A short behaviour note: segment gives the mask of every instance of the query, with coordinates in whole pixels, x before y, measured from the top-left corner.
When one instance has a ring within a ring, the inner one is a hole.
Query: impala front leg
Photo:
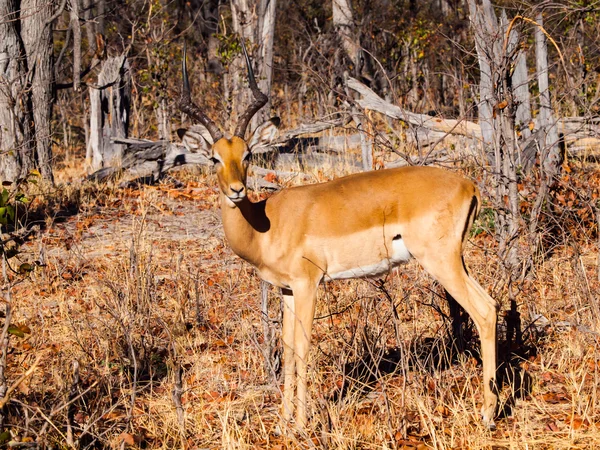
[[[283,321],[282,334],[284,363],[283,361],[284,383],[283,399],[281,415],[286,422],[291,418],[293,411],[294,383],[295,379],[294,333],[295,317],[294,297],[292,291],[288,289],[282,289],[283,303]]]
[[[300,288],[294,288],[295,313],[294,342],[295,361],[297,373],[297,385],[296,428],[301,429],[306,427],[307,369],[307,364],[316,300],[318,283],[314,283]]]

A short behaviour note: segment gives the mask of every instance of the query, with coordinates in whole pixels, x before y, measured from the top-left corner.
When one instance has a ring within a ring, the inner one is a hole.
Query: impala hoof
[[[482,421],[485,426],[491,431],[492,431],[496,430],[496,426],[495,422],[493,418],[494,416],[488,412],[484,411],[482,407],[481,413]]]

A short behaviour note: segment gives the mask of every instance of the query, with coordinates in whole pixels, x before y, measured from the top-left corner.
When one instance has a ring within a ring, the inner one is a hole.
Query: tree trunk
[[[53,98],[54,72],[53,59],[52,24],[48,23],[53,13],[52,3],[45,0],[23,0],[22,5],[22,11],[35,11],[35,14],[24,14],[21,23],[21,32],[27,55],[28,67],[31,75],[31,95],[35,128],[35,143],[37,166],[43,178],[53,182],[51,124]]]
[[[332,0],[332,16],[333,24],[340,39],[343,49],[352,62],[353,66],[353,72],[355,76],[359,76],[361,68],[361,48],[354,35],[354,24],[351,6],[349,0]]]
[[[539,25],[535,30],[536,52],[536,65],[540,95],[540,105],[539,120],[538,124],[541,132],[541,138],[540,147],[542,150],[542,166],[547,177],[551,177],[555,175],[559,172],[561,161],[558,132],[555,119],[552,111],[549,87],[548,72],[547,47],[546,38],[540,27],[543,27],[543,19],[541,11],[537,16],[536,20]]]
[[[273,50],[275,29],[276,11],[276,0],[260,0],[259,25],[259,38],[258,42],[260,46],[259,71],[259,77],[258,84],[261,91],[267,95],[269,99],[265,106],[254,116],[252,123],[253,129],[271,117],[271,94],[273,67]]]
[[[256,128],[257,124],[262,123],[270,117],[271,103],[270,104],[271,93],[273,61],[273,48],[275,27],[276,5],[276,0],[231,0],[232,20],[233,29],[241,38],[245,39],[252,61],[259,88],[269,97],[269,102],[253,117],[251,129]],[[231,90],[232,123],[236,122],[238,117],[253,100],[251,91],[248,87],[246,64],[241,51],[230,64],[227,84]]]
[[[90,87],[90,139],[88,157],[92,156],[90,162],[88,159],[89,168],[93,171],[109,166],[119,165],[121,161],[124,145],[111,142],[113,138],[126,138],[128,134],[128,129],[130,113],[131,87],[129,65],[124,54],[117,57],[111,57],[106,60],[98,76],[98,86]]]
[[[498,40],[499,31],[496,16],[489,0],[483,0],[481,6],[476,6],[475,0],[469,0],[469,8],[480,69],[480,81],[479,86],[480,96],[478,106],[479,123],[481,127],[484,144],[489,148],[494,141],[494,118],[493,109],[495,103],[493,72],[499,65],[497,59],[501,52]],[[493,163],[494,155],[488,149],[488,159]]]
[[[236,123],[239,117],[251,100],[251,93],[247,86],[245,62],[241,51],[229,65],[230,95],[231,99],[230,103],[231,107],[231,123]],[[255,36],[255,32],[257,28],[257,15],[252,13],[256,10],[256,6],[252,0],[231,0],[232,24],[234,32],[242,39],[244,39],[251,55],[255,54],[254,50]]]
[[[510,67],[516,55],[518,36],[506,36],[508,22],[504,12],[499,23],[493,8],[489,0],[469,0],[469,8],[480,68],[480,90],[479,117],[484,143],[490,164],[495,175],[496,228],[499,245],[499,252],[507,271],[509,286],[518,279],[520,264],[518,249],[518,239],[521,217],[518,198],[518,178],[515,158],[517,151],[515,136],[515,102],[510,71]],[[509,289],[509,296],[514,292]]]
[[[218,8],[219,1],[205,1],[202,6],[203,10],[204,26],[203,35],[205,35],[208,42],[207,57],[207,72],[212,73],[218,76],[221,76],[224,70],[223,66],[218,55],[219,41],[217,37],[219,19]]]
[[[20,27],[18,4],[16,0],[2,0],[0,4],[0,66],[0,177],[2,181],[14,181],[25,174],[33,168],[35,147],[34,142],[33,118],[31,112],[31,105],[29,91],[27,84],[27,62],[25,50],[19,31]]]

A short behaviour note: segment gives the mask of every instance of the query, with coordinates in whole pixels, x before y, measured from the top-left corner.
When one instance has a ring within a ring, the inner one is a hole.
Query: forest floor
[[[260,283],[253,269],[229,250],[221,228],[215,175],[189,170],[176,175],[183,185],[163,184],[126,190],[108,186],[80,189],[79,209],[55,214],[25,246],[22,258],[44,263],[13,288],[13,324],[23,332],[11,336],[6,378],[15,389],[7,409],[13,443],[41,442],[48,448],[93,448],[286,449],[290,448],[405,449],[543,449],[600,448],[600,364],[597,262],[597,246],[585,242],[558,248],[551,257],[537,263],[535,276],[525,282],[517,297],[524,340],[507,344],[504,331],[508,306],[494,239],[485,232],[470,238],[464,255],[472,275],[500,302],[502,398],[505,414],[497,420],[497,430],[487,430],[478,417],[482,399],[481,367],[477,353],[477,335],[467,336],[468,352],[459,355],[451,351],[448,313],[442,290],[415,262],[407,264],[380,281],[357,280],[327,283],[320,290],[309,367],[309,425],[306,431],[282,430],[279,413],[281,387],[277,369],[265,364],[266,341],[260,311]],[[270,315],[276,329],[280,300],[273,289],[270,294]]]

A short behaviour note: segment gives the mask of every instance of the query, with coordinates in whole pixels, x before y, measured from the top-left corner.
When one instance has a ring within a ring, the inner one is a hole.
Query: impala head
[[[215,165],[219,186],[223,194],[235,205],[246,198],[246,181],[252,148],[268,145],[276,135],[280,120],[276,117],[270,119],[261,125],[255,130],[251,139],[247,142],[244,138],[247,127],[252,117],[268,102],[268,97],[260,91],[253,74],[251,63],[242,39],[242,46],[248,69],[249,84],[253,94],[254,100],[239,119],[233,136],[224,136],[218,126],[199,108],[192,102],[187,71],[185,43],[182,65],[183,79],[183,88],[179,104],[180,110],[199,123],[188,130],[182,129],[178,133],[184,144],[191,151],[205,154]]]

